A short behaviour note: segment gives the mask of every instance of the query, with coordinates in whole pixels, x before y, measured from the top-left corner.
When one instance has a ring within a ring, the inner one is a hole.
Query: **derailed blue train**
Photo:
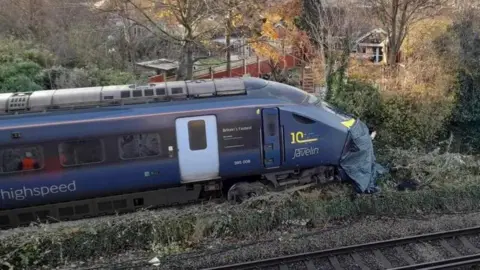
[[[254,78],[229,78],[217,80],[183,81],[150,84],[143,86],[127,85],[39,91],[31,93],[16,93],[0,94],[0,138],[0,226],[20,225],[39,218],[74,219],[100,214],[127,211],[150,206],[168,205],[198,200],[225,187],[225,182],[234,183],[248,179],[262,179],[276,187],[291,183],[306,183],[318,181],[329,167],[349,180],[360,174],[352,171],[352,165],[339,166],[350,158],[368,160],[371,149],[359,154],[359,149],[352,150],[356,139],[369,137],[364,124],[338,111],[316,97],[292,86]],[[372,162],[368,161],[362,174],[373,172]],[[363,191],[368,188],[365,183],[356,185]],[[353,126],[359,126],[357,135],[351,132]]]

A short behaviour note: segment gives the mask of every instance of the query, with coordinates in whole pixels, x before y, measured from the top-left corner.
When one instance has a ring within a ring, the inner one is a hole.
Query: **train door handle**
[[[266,144],[264,147],[265,150],[272,150],[273,148],[273,144]]]

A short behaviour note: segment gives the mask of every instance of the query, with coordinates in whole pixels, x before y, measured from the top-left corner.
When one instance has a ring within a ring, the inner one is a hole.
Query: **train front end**
[[[376,161],[373,145],[373,136],[365,123],[359,119],[340,111],[340,110],[315,96],[309,94],[309,98],[307,101],[309,110],[313,111],[308,114],[316,119],[319,124],[317,128],[318,134],[323,134],[324,141],[320,143],[320,149],[329,149],[330,161],[337,166],[341,178],[345,181],[351,181],[358,193],[374,193],[380,190],[376,184],[376,180],[379,174],[383,173],[383,169]]]
[[[376,162],[371,134],[365,123],[341,111],[318,97],[291,86],[271,81],[265,92],[283,99],[288,99],[293,105],[280,107],[280,116],[284,137],[284,165],[289,168],[305,168],[321,166],[331,166],[336,167],[342,180],[352,182],[359,193],[373,193],[379,190],[374,183],[378,175],[383,169]]]

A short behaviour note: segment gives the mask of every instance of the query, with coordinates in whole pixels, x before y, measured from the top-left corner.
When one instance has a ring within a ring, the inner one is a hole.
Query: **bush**
[[[2,39],[0,42],[0,64],[20,62],[32,62],[38,65],[43,68],[51,66],[55,61],[55,56],[50,52],[43,47],[36,43],[12,39]]]
[[[383,108],[381,124],[381,131],[378,138],[382,143],[387,144],[392,147],[405,147],[407,148],[425,146],[433,144],[443,137],[446,130],[453,105],[453,101],[441,99],[438,100],[428,99],[422,95],[410,96],[398,93],[393,95],[383,95]]]
[[[109,85],[128,84],[135,83],[137,78],[131,73],[121,71],[112,69],[100,69],[94,66],[88,66],[84,68],[73,68],[71,69],[60,66],[52,66],[55,60],[52,54],[38,45],[27,42],[10,39],[0,41],[0,92],[34,91],[42,89],[55,89]]]
[[[456,19],[435,41],[434,45],[437,51],[437,55],[446,63],[452,67],[453,72],[455,72],[457,99],[457,105],[454,112],[454,121],[463,123],[480,121],[480,57],[479,59],[480,51],[480,16],[476,12],[469,10],[464,10]]]
[[[134,74],[111,69],[102,70],[92,66],[85,68],[76,68],[70,69],[60,66],[57,66],[44,70],[42,74],[44,84],[46,89],[58,89],[67,88],[86,87],[112,85],[131,84],[136,82],[137,80]]]
[[[54,59],[50,53],[37,45],[26,42],[9,39],[0,41],[0,92],[34,91],[37,90],[42,89],[42,80],[40,72],[43,68],[51,63]]]
[[[37,64],[30,61],[21,61],[23,62],[4,63],[0,63],[0,92],[34,91],[42,89],[42,85],[41,81],[39,74],[42,68]]]
[[[446,128],[453,105],[452,99],[448,97],[442,97],[438,98],[430,96],[427,91],[412,94],[411,92],[389,92],[381,91],[372,84],[364,80],[358,79],[350,79],[337,90],[332,91],[329,102],[350,114],[365,121],[369,127],[372,127],[379,132],[377,137],[381,145],[388,145],[392,147],[410,147],[430,144],[438,141]]]
[[[333,105],[350,114],[365,121],[370,126],[378,126],[381,122],[382,113],[383,107],[379,90],[367,81],[355,79],[351,79],[344,83],[333,89],[329,96],[330,97],[327,101]]]

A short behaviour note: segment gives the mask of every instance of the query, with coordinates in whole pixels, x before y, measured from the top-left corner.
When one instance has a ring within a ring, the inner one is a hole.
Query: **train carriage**
[[[262,179],[276,187],[291,183],[305,183],[318,180],[321,168],[337,168],[348,144],[350,127],[355,123],[355,119],[338,111],[314,96],[289,85],[252,78],[230,78],[217,80],[184,81],[150,84],[143,86],[128,85],[40,91],[29,93],[0,94],[0,146],[0,227],[26,223],[38,218],[74,219],[105,213],[128,211],[143,207],[166,205],[194,201],[211,192],[220,192],[227,182],[234,183],[240,179]],[[27,156],[37,165],[29,169],[20,165]]]

